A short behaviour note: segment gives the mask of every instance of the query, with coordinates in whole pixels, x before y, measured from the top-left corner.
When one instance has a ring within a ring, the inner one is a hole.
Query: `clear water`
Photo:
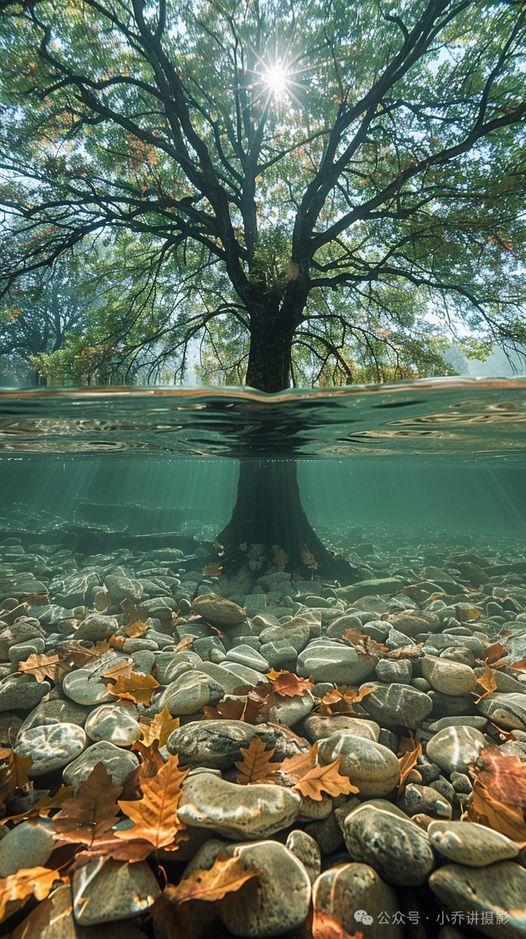
[[[240,461],[296,461],[303,506],[318,535],[343,553],[359,540],[391,538],[400,533],[430,543],[441,537],[467,543],[483,538],[489,545],[509,536],[520,543],[526,531],[526,379],[489,381],[442,380],[384,387],[290,392],[271,396],[236,388],[185,391],[161,388],[48,391],[4,391],[0,398],[0,490],[2,494],[1,533],[40,541],[42,536],[60,541],[60,534],[91,530],[119,533],[119,548],[139,535],[157,535],[163,545],[174,532],[186,539],[212,541],[228,521],[235,503]]]

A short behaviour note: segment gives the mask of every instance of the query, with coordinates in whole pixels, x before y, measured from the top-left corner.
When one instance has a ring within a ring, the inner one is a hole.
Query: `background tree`
[[[497,0],[410,0],[349,4],[343,0],[234,0],[181,3],[158,0],[32,0],[24,5],[3,0],[3,124],[0,154],[4,177],[0,197],[6,213],[0,273],[7,292],[20,275],[45,268],[95,234],[125,230],[149,239],[159,270],[169,264],[185,271],[201,294],[197,313],[187,312],[173,332],[182,350],[195,335],[225,317],[248,335],[246,382],[272,393],[290,385],[293,345],[338,357],[349,335],[368,343],[363,314],[382,324],[384,342],[411,329],[416,319],[442,317],[513,346],[524,339],[522,271],[523,247],[525,13],[522,3]]]

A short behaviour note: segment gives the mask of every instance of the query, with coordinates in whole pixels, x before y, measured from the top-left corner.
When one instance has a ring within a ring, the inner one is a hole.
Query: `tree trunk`
[[[313,530],[302,505],[297,476],[297,464],[295,460],[250,460],[241,461],[236,502],[231,519],[216,541],[223,547],[221,562],[224,574],[229,575],[244,568],[258,576],[276,570],[284,570],[306,579],[318,576],[347,583],[353,579],[353,569],[347,561],[330,553]]]
[[[303,509],[298,482],[296,460],[260,460],[250,458],[241,461],[236,502],[231,520],[216,540],[222,546],[221,561],[223,571],[227,576],[243,571],[256,577],[270,571],[285,570],[303,578],[321,577],[349,584],[356,576],[355,569],[343,558],[337,558],[327,550],[314,531]],[[279,392],[290,387],[291,369],[291,352],[294,327],[289,318],[282,318],[278,315],[258,318],[252,325],[247,384],[264,392]]]

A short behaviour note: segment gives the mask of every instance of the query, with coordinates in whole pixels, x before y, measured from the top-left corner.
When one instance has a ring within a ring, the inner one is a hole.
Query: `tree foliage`
[[[441,336],[468,333],[512,347],[524,341],[522,270],[524,259],[524,63],[525,13],[523,4],[506,0],[410,0],[349,4],[339,0],[198,0],[188,5],[170,0],[2,0],[3,57],[0,203],[6,212],[0,248],[0,274],[8,299],[19,278],[44,270],[83,246],[93,252],[98,239],[105,239],[120,268],[110,300],[95,317],[95,353],[107,356],[106,366],[128,368],[139,350],[147,347],[151,369],[170,356],[183,364],[191,341],[204,341],[204,373],[211,376],[215,361],[221,378],[243,378],[265,390],[279,390],[291,380],[352,381],[362,377],[394,377],[443,369]]]

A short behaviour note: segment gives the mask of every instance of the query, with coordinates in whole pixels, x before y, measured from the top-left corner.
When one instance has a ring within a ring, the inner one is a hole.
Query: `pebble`
[[[192,602],[192,606],[193,610],[213,625],[225,628],[238,625],[246,620],[246,613],[242,608],[232,601],[219,596],[215,594],[207,594],[196,597]]]
[[[374,672],[375,660],[362,656],[352,648],[331,642],[317,643],[311,643],[298,655],[297,664],[297,674],[306,677],[313,677],[317,682],[330,681],[343,684],[357,685]]]
[[[324,716],[317,714],[313,714],[306,718],[303,724],[305,735],[311,743],[324,739],[339,731],[348,731],[358,737],[370,740],[377,741],[380,733],[380,726],[374,721],[340,715]]]
[[[441,730],[428,741],[426,751],[428,758],[447,773],[456,772],[466,773],[471,764],[476,761],[481,749],[485,746],[486,741],[482,733],[474,727],[455,725]]]
[[[90,613],[79,625],[75,633],[75,639],[79,640],[82,639],[90,640],[94,642],[111,638],[118,629],[118,620],[113,616],[107,616],[101,613]]]
[[[364,804],[351,811],[344,821],[344,839],[349,854],[352,859],[372,866],[388,883],[405,886],[416,886],[424,883],[435,865],[434,857],[427,835],[417,825],[401,812],[396,812],[393,806],[382,801],[373,801]]]
[[[224,688],[208,675],[196,669],[188,671],[181,675],[163,691],[159,703],[161,709],[166,705],[172,716],[196,714],[205,707],[216,703],[223,697]]]
[[[32,676],[20,675],[7,676],[8,677],[0,683],[0,711],[19,710],[27,710],[36,706],[39,702],[50,690],[51,686],[48,681],[37,682]]]
[[[314,698],[310,692],[306,691],[303,695],[287,696],[286,697],[275,694],[271,695],[268,702],[268,721],[290,727],[291,727],[310,714],[314,706]]]
[[[479,931],[493,939],[523,939],[526,934],[526,869],[512,861],[502,861],[483,868],[453,864],[444,866],[434,872],[429,879],[429,886],[431,890],[448,909],[453,911],[478,912]],[[487,923],[482,923],[482,914],[487,914]]]
[[[303,864],[312,885],[320,874],[321,870],[321,854],[319,846],[313,837],[306,832],[298,829],[289,833],[286,842],[286,846],[298,859]]]
[[[202,766],[217,769],[227,769],[240,759],[240,749],[248,747],[257,730],[253,725],[237,720],[212,720],[190,722],[172,732],[167,742],[169,752],[178,754],[181,764],[193,766]]]
[[[382,879],[372,866],[362,863],[348,863],[326,870],[318,877],[313,886],[313,906],[315,914],[324,914],[336,920],[349,935],[355,935],[358,923],[360,931],[368,939],[385,939],[387,933],[385,923],[388,923],[389,939],[403,939],[403,927],[393,919],[400,908],[400,904],[394,891]],[[357,911],[364,912],[373,920],[357,919]],[[378,921],[383,918],[384,924]]]
[[[352,784],[358,787],[360,797],[365,798],[384,796],[392,792],[399,781],[400,773],[400,763],[391,751],[381,744],[355,736],[353,732],[344,730],[336,733],[320,742],[318,752],[320,764],[327,765],[341,756],[340,772],[349,777]]]
[[[185,781],[178,812],[180,820],[188,826],[207,829],[234,840],[238,839],[251,840],[267,838],[293,824],[299,813],[300,800],[298,796],[282,786],[262,784],[243,786],[232,783],[208,773],[202,773]]]
[[[19,732],[14,749],[19,757],[31,757],[32,763],[27,772],[30,778],[36,778],[63,767],[80,755],[86,746],[86,735],[83,729],[76,724],[68,723],[58,723],[38,726]]]
[[[62,687],[65,694],[72,700],[79,704],[86,705],[97,705],[109,701],[114,701],[115,699],[108,689],[101,676],[92,672],[85,668],[80,668],[65,675],[63,681]]]
[[[101,705],[92,711],[85,724],[85,732],[92,741],[107,741],[121,747],[130,746],[134,741],[139,739],[140,731],[136,708],[123,701],[123,702]]]
[[[420,662],[421,674],[429,683],[434,690],[446,695],[466,695],[475,690],[477,678],[472,668],[461,663],[439,657],[425,655]]]
[[[244,869],[260,871],[258,878],[248,882],[242,891],[228,894],[218,904],[219,917],[228,930],[235,936],[252,937],[259,939],[283,935],[302,926],[308,914],[311,896],[311,883],[303,865],[291,850],[276,841],[264,841],[254,844],[235,846],[229,853],[242,860]]]
[[[54,846],[55,835],[51,820],[41,817],[35,822],[24,821],[15,826],[0,839],[0,877],[4,878],[15,873],[20,869],[29,868],[36,866],[45,866]]]
[[[516,843],[506,836],[485,826],[476,823],[465,821],[432,821],[427,830],[431,846],[449,860],[459,864],[467,865],[473,867],[484,867],[494,863],[516,857],[519,853],[519,849]]]
[[[88,778],[96,765],[102,762],[111,777],[114,785],[123,785],[140,764],[136,755],[108,741],[100,741],[87,747],[82,754],[66,766],[63,771],[64,783],[75,788],[84,780]]]
[[[151,907],[162,891],[149,865],[145,862],[130,864],[103,858],[76,869],[72,879],[73,910],[76,923],[81,926],[93,926],[137,916]]]
[[[433,633],[440,627],[440,618],[434,613],[408,609],[394,614],[389,614],[389,622],[398,630],[406,636],[413,638],[422,633],[429,632]]]
[[[497,692],[479,702],[478,706],[482,713],[500,727],[509,730],[519,729],[526,730],[526,694],[514,693],[501,693]]]
[[[33,908],[29,914],[11,935],[13,939],[70,939],[88,939],[91,934],[83,927],[77,926],[73,915],[71,885],[61,885],[52,892],[50,896]],[[97,924],[96,939],[145,939],[145,933],[134,923],[128,921],[124,923]]]
[[[395,729],[401,728],[416,729],[429,715],[433,707],[433,703],[429,695],[408,685],[399,683],[384,684],[380,682],[367,682],[367,687],[374,690],[363,699],[362,706],[371,718],[384,727]]]

